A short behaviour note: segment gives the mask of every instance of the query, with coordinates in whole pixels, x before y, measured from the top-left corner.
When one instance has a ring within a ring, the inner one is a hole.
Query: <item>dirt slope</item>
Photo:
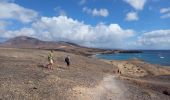
[[[0,99],[5,100],[169,100],[170,98],[169,96],[162,93],[166,86],[159,85],[159,91],[155,90],[157,85],[151,87],[149,83],[143,84],[145,83],[140,84],[140,81],[134,81],[131,79],[123,78],[124,76],[119,75],[115,73],[117,70],[117,66],[115,66],[110,63],[94,58],[90,58],[82,56],[72,54],[68,53],[55,51],[54,54],[54,71],[43,67],[47,62],[47,55],[49,51],[45,50],[24,49],[20,49],[0,48]],[[67,67],[63,60],[66,55],[69,55],[71,58],[71,66]],[[156,81],[160,81],[157,77],[156,79],[155,77]]]

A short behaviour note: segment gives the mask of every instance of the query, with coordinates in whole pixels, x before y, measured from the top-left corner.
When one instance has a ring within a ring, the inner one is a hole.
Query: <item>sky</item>
[[[72,42],[81,45],[91,47],[99,48],[120,49],[163,49],[170,50],[170,0],[0,0],[0,41],[2,42],[8,39],[18,36],[28,36],[40,39],[46,41],[61,41]]]

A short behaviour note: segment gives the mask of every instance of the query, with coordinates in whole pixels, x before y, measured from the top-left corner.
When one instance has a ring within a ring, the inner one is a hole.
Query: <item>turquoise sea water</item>
[[[122,53],[106,54],[99,54],[95,56],[98,58],[110,60],[124,60],[133,59],[135,58],[140,59],[153,64],[157,64],[161,65],[170,66],[170,50],[146,50],[141,53]]]

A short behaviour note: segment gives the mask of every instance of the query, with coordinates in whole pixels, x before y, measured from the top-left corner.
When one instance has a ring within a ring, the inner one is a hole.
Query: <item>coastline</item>
[[[151,89],[155,91],[155,90],[166,95],[170,96],[170,77],[170,66],[165,66],[157,64],[153,64],[143,61],[139,59],[120,60],[109,60],[96,57],[96,55],[93,55],[93,57],[102,61],[104,61],[113,65],[114,66],[116,66],[118,72],[116,72],[118,76],[117,78],[120,80],[126,81],[125,84],[128,80],[129,83],[134,85],[134,84],[143,88],[147,89]],[[154,100],[161,100],[161,98],[157,99]],[[169,100],[167,99],[163,98],[166,100]],[[121,100],[125,100],[127,99],[123,99]],[[150,100],[149,98],[148,100]]]
[[[100,59],[108,60],[123,61],[135,60],[142,61],[147,63],[152,64],[156,66],[161,66],[170,67],[170,63],[168,63],[168,59],[166,55],[164,59],[164,56],[160,56],[161,55],[159,53],[154,55],[156,55],[156,56],[154,56],[156,60],[150,60],[151,58],[149,59],[146,57],[147,58],[143,57],[140,56],[145,55],[147,54],[144,54],[138,55],[136,52],[134,56],[133,53],[124,52],[124,53],[121,54],[120,52],[118,56],[117,53],[107,54],[99,53],[95,53],[97,54],[92,55],[92,57]],[[125,55],[125,58],[123,58],[125,53],[126,54],[128,54],[129,56],[128,58],[127,55]],[[145,52],[148,54],[148,53],[153,55],[153,54],[149,52]],[[160,60],[160,62],[155,62],[158,60]],[[144,51],[140,52],[143,53],[144,53]],[[110,57],[113,55],[113,58]],[[157,52],[159,51],[155,51],[153,52]],[[150,56],[150,55],[146,55],[148,56]],[[158,55],[159,57],[157,57],[157,55]],[[133,55],[132,57],[131,54]],[[114,56],[115,54],[115,58]],[[138,57],[139,55],[140,57]],[[118,58],[120,59],[117,59]]]
[[[3,63],[0,63],[0,92],[0,98],[7,99],[46,99],[73,100],[90,100],[98,100],[99,98],[102,100],[135,100],[139,99],[156,100],[170,100],[169,92],[170,94],[170,84],[168,84],[170,81],[170,68],[158,68],[153,65],[146,63],[138,61],[130,60],[132,61],[108,61],[96,58],[88,57],[71,53],[64,52],[58,51],[54,51],[54,71],[43,67],[46,63],[46,56],[49,52],[47,50],[29,49],[10,49],[0,48],[0,61]],[[71,58],[71,66],[67,67],[63,60],[66,55],[69,55]],[[116,72],[118,68],[121,68],[121,74]],[[144,69],[144,71],[141,75],[141,73]],[[140,68],[140,71],[137,69]],[[9,94],[8,96],[5,94]]]

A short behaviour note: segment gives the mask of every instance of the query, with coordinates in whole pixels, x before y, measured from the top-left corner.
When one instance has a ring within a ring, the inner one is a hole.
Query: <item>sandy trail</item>
[[[124,85],[114,78],[117,76],[109,75],[105,77],[101,82],[100,84],[95,87],[91,88],[83,87],[76,87],[72,90],[76,93],[74,93],[77,100],[125,100],[125,98],[123,96],[124,92],[123,92],[124,90],[122,89],[125,89]]]
[[[74,98],[69,99],[72,100],[170,100],[170,98],[167,96],[166,96],[160,92],[158,92],[144,88],[137,86],[134,83],[133,85],[125,82],[122,82],[119,78],[120,76],[113,75],[109,75],[105,77],[104,78],[99,84],[94,87],[77,87],[73,88],[73,93]],[[137,81],[139,81],[138,79]]]

